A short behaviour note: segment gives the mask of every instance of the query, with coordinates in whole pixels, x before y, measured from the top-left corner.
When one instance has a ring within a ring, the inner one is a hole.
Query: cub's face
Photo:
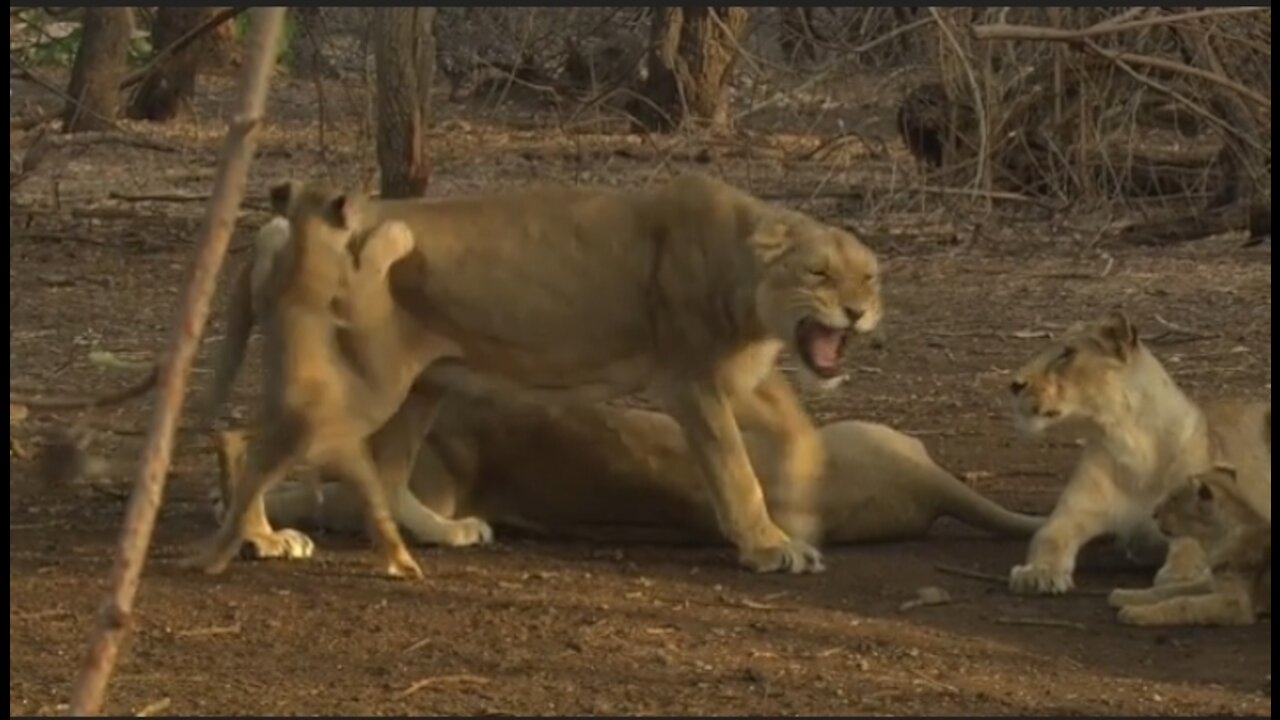
[[[761,317],[772,334],[791,343],[804,368],[819,380],[832,381],[842,374],[841,365],[847,342],[851,333],[866,334],[877,327],[882,317],[879,265],[876,256],[851,233],[796,215],[763,226],[756,233],[757,246],[766,259],[763,279],[757,290],[756,298]]]
[[[1095,424],[1105,420],[1106,409],[1124,392],[1128,369],[1139,346],[1137,332],[1126,316],[1116,311],[1100,320],[1074,326],[1042,350],[1015,373],[1010,385],[1014,425],[1027,434],[1036,435],[1057,425],[1074,421]]]
[[[1218,537],[1228,525],[1227,514],[1231,507],[1230,498],[1223,497],[1237,480],[1235,470],[1227,466],[1217,466],[1208,471],[1189,477],[1186,482],[1173,491],[1156,506],[1153,517],[1161,533],[1169,537],[1189,537],[1206,543]]]

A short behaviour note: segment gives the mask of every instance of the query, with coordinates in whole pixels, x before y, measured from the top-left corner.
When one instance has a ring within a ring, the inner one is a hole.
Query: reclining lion
[[[821,555],[806,539],[815,511],[813,485],[823,466],[822,443],[790,386],[774,365],[783,347],[793,348],[810,374],[828,380],[838,375],[847,335],[874,330],[881,316],[879,272],[875,255],[849,233],[763,201],[711,178],[693,175],[643,190],[543,187],[444,201],[373,200],[291,184],[273,190],[273,204],[290,218],[291,233],[351,234],[387,221],[405,222],[414,235],[413,251],[389,269],[389,293],[415,323],[454,347],[468,369],[528,387],[602,398],[648,389],[656,392],[683,430],[722,529],[747,567],[760,571],[812,572],[822,570]],[[399,412],[368,440],[388,497],[404,496],[418,445],[428,431],[440,394],[427,390],[412,393]],[[777,489],[786,499],[788,534],[771,517],[739,431],[739,421],[773,435],[778,449]],[[243,351],[244,338],[229,334],[224,359]]]
[[[621,543],[629,542],[706,544],[722,541],[713,505],[704,490],[697,465],[677,423],[664,413],[592,403],[549,405],[519,392],[489,387],[442,365],[420,379],[448,392],[411,475],[411,490],[426,506],[444,516],[473,517],[545,537]],[[1011,512],[975,492],[934,462],[919,440],[877,423],[845,420],[820,428],[827,461],[816,485],[819,514],[814,540],[834,544],[911,539],[925,535],[939,516],[951,516],[977,528],[1002,536],[1027,538],[1043,524],[1043,518]],[[265,499],[270,522],[283,527],[350,532],[362,530],[361,498],[344,484],[294,482],[276,487]],[[773,508],[778,488],[770,480],[779,458],[768,435],[749,431],[743,434],[753,466],[760,469],[767,502]],[[244,431],[231,431],[220,436],[224,488],[234,487],[242,473]]]

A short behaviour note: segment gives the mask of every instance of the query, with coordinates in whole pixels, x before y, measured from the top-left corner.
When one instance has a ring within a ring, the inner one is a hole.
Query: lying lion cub
[[[1189,476],[1210,469],[1215,462],[1228,462],[1238,469],[1240,493],[1258,506],[1270,508],[1270,454],[1259,433],[1270,403],[1219,402],[1201,408],[1183,394],[1159,362],[1140,341],[1136,330],[1124,312],[1114,311],[1101,320],[1073,327],[1018,371],[1011,383],[1015,425],[1031,435],[1061,424],[1076,429],[1086,438],[1082,455],[1045,526],[1031,540],[1026,563],[1012,568],[1009,587],[1019,593],[1063,593],[1072,588],[1076,554],[1088,541],[1111,532],[1134,548],[1144,545],[1168,550],[1155,583],[1190,581],[1205,576],[1204,553],[1196,541],[1184,537],[1166,543],[1151,518],[1157,503]]]
[[[299,463],[308,462],[328,474],[354,482],[365,501],[367,519],[389,575],[421,577],[422,571],[403,543],[364,440],[398,410],[427,360],[454,352],[437,338],[396,331],[394,308],[386,289],[386,268],[413,248],[408,228],[401,223],[383,223],[368,233],[352,258],[348,253],[352,233],[324,233],[319,219],[307,215],[315,198],[302,192],[290,199],[292,212],[262,230],[269,239],[302,224],[311,231],[295,233],[286,240],[261,240],[275,248],[273,267],[252,277],[265,288],[257,310],[265,327],[262,434],[254,442],[251,474],[231,492],[229,510],[208,548],[183,563],[212,574],[223,572],[246,540],[264,556],[296,554],[297,536],[273,532],[262,508],[263,492]],[[239,361],[221,363],[213,386],[211,413],[225,396]],[[343,206],[325,205],[325,210],[337,214],[322,223],[351,221]],[[338,330],[335,321],[335,307],[341,307],[348,327]],[[376,345],[402,351],[393,355],[365,352]]]
[[[547,537],[605,542],[712,543],[723,541],[710,498],[705,494],[698,467],[678,426],[669,416],[646,410],[585,403],[549,405],[521,393],[486,387],[438,365],[423,376],[422,383],[449,388],[414,469],[411,484],[415,496],[441,515],[471,515]],[[817,486],[820,519],[815,531],[820,542],[838,544],[917,538],[925,535],[938,516],[947,515],[997,535],[1028,538],[1044,519],[1008,511],[975,492],[935,463],[919,441],[876,422],[842,421],[820,428],[827,461]],[[347,532],[361,530],[360,498],[343,485],[327,482],[316,492],[305,482],[281,484],[266,497],[267,516],[277,525]],[[787,500],[770,481],[778,459],[769,435],[749,431],[743,435],[754,467],[761,469],[767,503],[771,511]],[[243,453],[242,432],[224,433],[221,448],[226,486],[235,487]]]
[[[440,201],[373,200],[317,189],[308,191],[329,198],[290,226],[294,236],[352,232],[323,207],[358,207],[369,227],[388,220],[407,223],[414,236],[413,251],[389,271],[391,294],[422,329],[455,345],[466,368],[528,387],[601,398],[650,389],[659,395],[683,429],[722,528],[746,566],[758,571],[816,572],[822,569],[821,555],[806,539],[814,511],[813,485],[823,466],[822,445],[805,411],[775,364],[781,349],[791,347],[809,373],[828,380],[838,375],[848,334],[874,330],[881,316],[879,273],[875,255],[851,234],[765,202],[716,180],[694,174],[643,190],[543,187]],[[431,423],[438,398],[414,392],[406,406],[369,440],[388,496],[408,486],[411,461]],[[785,532],[771,517],[741,437],[738,422],[770,432],[780,448],[779,491],[790,496]],[[366,355],[394,354],[397,350],[366,348]]]
[[[1191,477],[1187,483],[1172,492],[1155,510],[1155,520],[1161,531],[1170,538],[1191,538],[1207,549],[1212,577],[1206,581],[1166,584],[1143,590],[1114,590],[1109,597],[1110,605],[1120,608],[1117,618],[1125,624],[1153,626],[1198,625],[1243,625],[1255,623],[1259,615],[1270,615],[1271,521],[1243,496],[1238,487],[1236,469],[1228,465],[1218,465],[1211,470]]]

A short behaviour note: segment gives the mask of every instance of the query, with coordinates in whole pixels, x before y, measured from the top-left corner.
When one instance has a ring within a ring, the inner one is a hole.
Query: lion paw
[[[281,529],[269,534],[256,535],[246,538],[240,549],[241,557],[248,560],[280,559],[289,560],[309,559],[313,556],[315,549],[314,541],[305,534],[293,529]]]
[[[1035,564],[1016,565],[1010,572],[1009,579],[1009,586],[1011,591],[1016,594],[1031,595],[1055,595],[1068,593],[1074,586],[1072,577],[1069,572],[1060,572],[1044,566]]]
[[[787,539],[782,545],[755,550],[742,552],[740,560],[744,566],[757,573],[773,573],[786,572],[794,574],[823,572],[825,568],[820,551],[808,543],[793,539]]]
[[[1123,607],[1118,610],[1117,618],[1120,623],[1128,625],[1141,626],[1150,626],[1162,624],[1158,615],[1152,611],[1152,607],[1140,605],[1132,605]]]
[[[441,544],[453,547],[462,547],[476,545],[486,545],[492,543],[494,539],[494,532],[491,526],[480,518],[470,517],[451,522],[445,539]]]
[[[399,579],[423,579],[425,574],[421,567],[407,550],[393,553],[384,566],[384,572],[388,577]]]

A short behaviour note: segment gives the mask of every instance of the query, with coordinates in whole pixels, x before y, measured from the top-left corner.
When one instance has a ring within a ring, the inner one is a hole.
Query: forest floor
[[[940,563],[1002,576],[1025,552],[1025,543],[990,540],[951,522],[940,522],[927,540],[827,549],[828,572],[806,577],[756,576],[736,569],[730,551],[541,542],[505,536],[490,548],[416,550],[428,578],[415,584],[374,578],[363,541],[321,536],[318,558],[310,563],[239,563],[218,579],[180,571],[173,560],[213,528],[207,494],[217,464],[201,441],[181,438],[139,600],[136,624],[110,689],[111,714],[630,714],[1271,715],[1271,627],[1157,630],[1122,627],[1097,591],[1149,581],[1106,548],[1087,551],[1076,579],[1086,592],[1050,599],[1016,597],[996,583],[941,573]],[[1008,374],[1035,352],[1047,334],[1119,304],[1126,308],[1178,382],[1197,397],[1271,394],[1271,251],[1229,236],[1165,248],[1135,247],[1074,228],[1075,220],[994,211],[975,221],[893,173],[909,163],[855,155],[805,159],[823,133],[759,131],[730,143],[696,138],[660,146],[628,135],[519,129],[514,121],[485,124],[449,105],[430,139],[435,165],[433,196],[538,179],[640,184],[678,168],[697,167],[834,222],[862,223],[885,265],[885,347],[857,349],[848,362],[852,380],[834,394],[805,396],[818,420],[853,417],[882,421],[921,437],[937,460],[1010,508],[1042,512],[1050,509],[1078,448],[1068,439],[1028,440],[1014,434],[1003,403]],[[126,132],[172,143],[172,153],[107,142],[62,150],[10,196],[11,384],[65,392],[122,387],[137,375],[90,356],[149,363],[163,346],[209,190],[232,89],[212,81],[195,119],[164,126],[126,124]],[[150,400],[92,415],[120,430],[103,436],[99,447],[121,469],[107,486],[50,489],[39,482],[31,460],[10,457],[10,708],[13,715],[62,713],[101,599]],[[331,91],[324,148],[317,148],[316,101],[309,83],[280,82],[252,172],[246,213],[232,243],[240,249],[262,219],[266,185],[286,176],[329,171],[354,181],[370,167],[350,98]],[[72,419],[65,414],[36,414],[10,431],[35,450],[42,432]],[[946,588],[952,604],[899,611],[925,585]],[[215,315],[192,382],[206,384],[207,345],[223,332]],[[252,363],[236,401],[247,406],[256,388]]]

